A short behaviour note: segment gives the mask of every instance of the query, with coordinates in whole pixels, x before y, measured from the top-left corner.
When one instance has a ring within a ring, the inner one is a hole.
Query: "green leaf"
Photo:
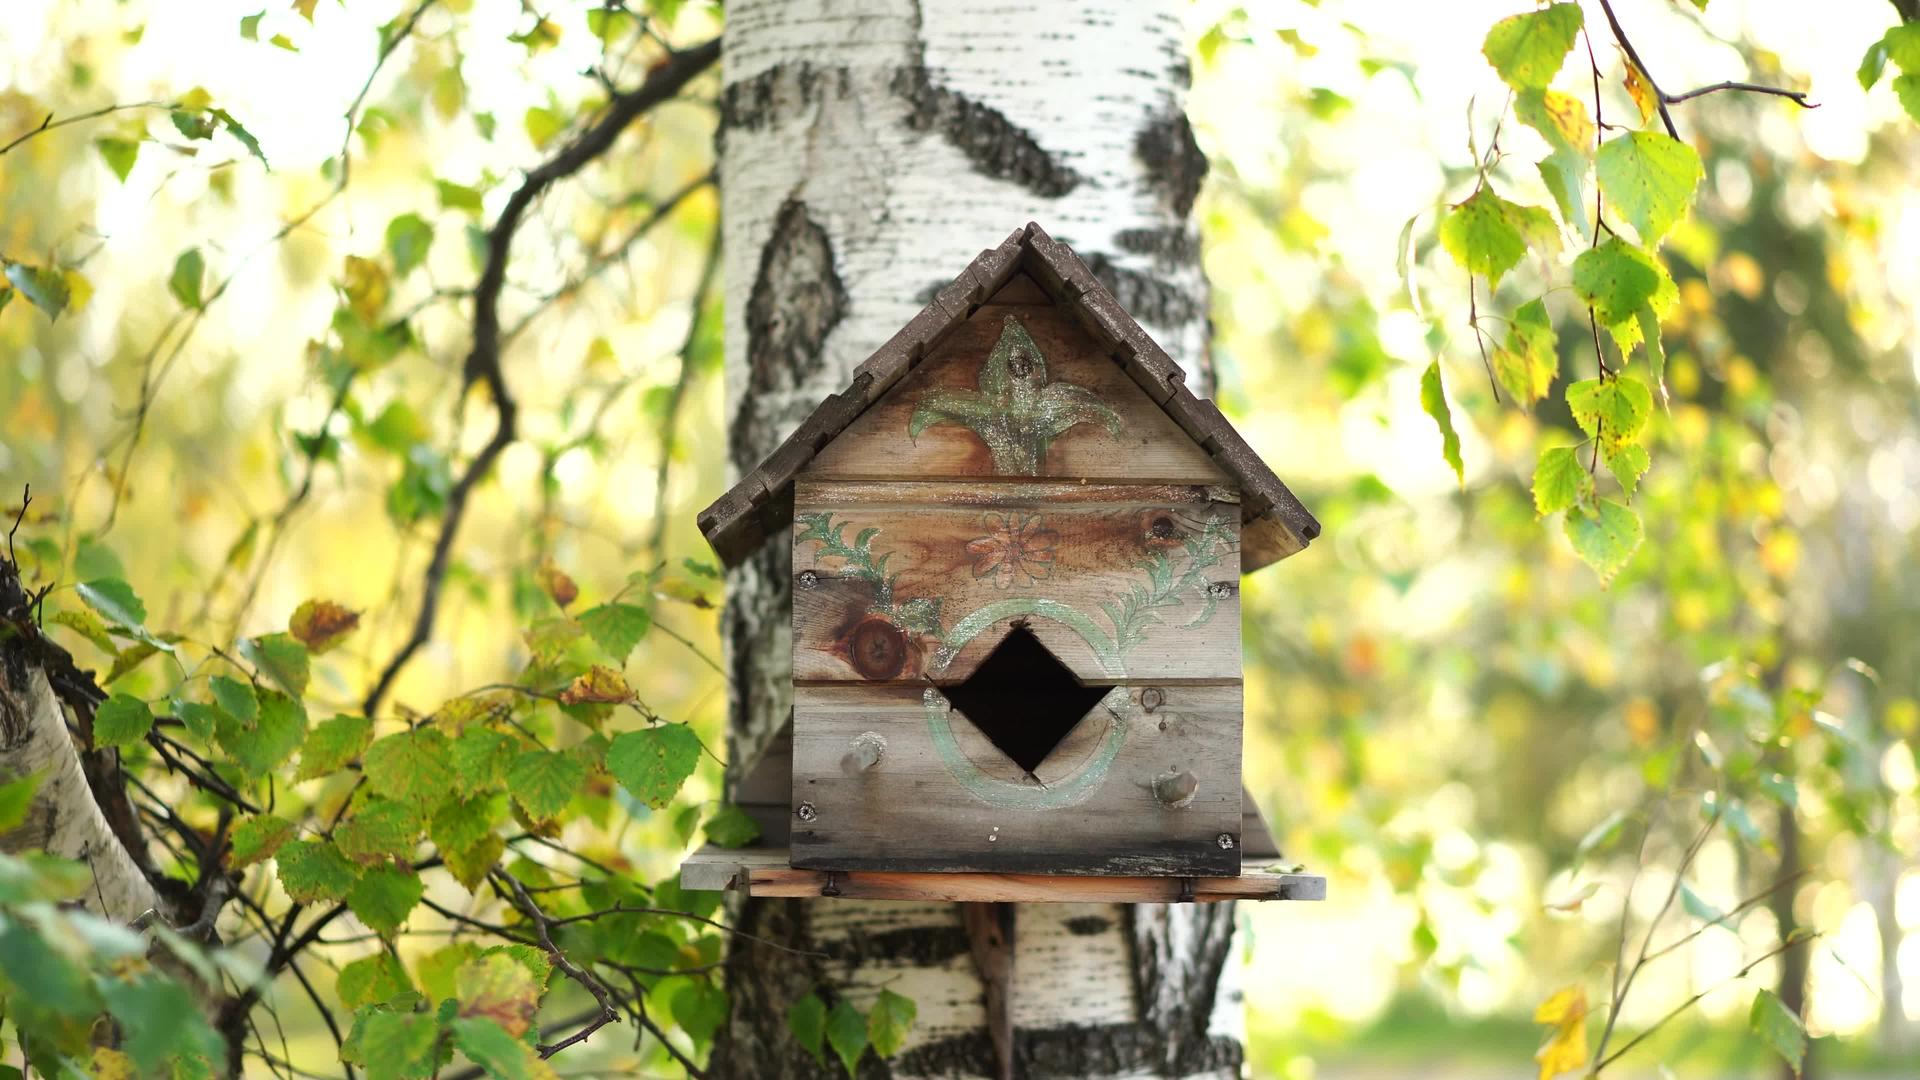
[[[93,737],[96,746],[120,748],[143,741],[153,725],[153,716],[147,704],[142,700],[116,692],[99,706],[94,718]]]
[[[1680,889],[1682,905],[1687,914],[1707,925],[1716,925],[1726,929],[1730,932],[1735,932],[1727,920],[1726,914],[1699,896],[1684,882],[1680,882]]]
[[[1803,1066],[1806,1046],[1806,1034],[1800,1018],[1787,1007],[1773,991],[1762,988],[1756,992],[1749,1012],[1749,1026],[1798,1073]]]
[[[248,818],[235,828],[231,841],[233,867],[240,868],[273,857],[295,833],[296,827],[291,821],[269,814],[263,814]]]
[[[250,41],[258,41],[258,27],[266,13],[264,10],[253,15],[242,17],[240,21],[240,36],[244,39]]]
[[[722,807],[706,823],[704,829],[707,839],[714,844],[723,848],[738,848],[747,846],[760,836],[761,830],[757,822],[737,806],[729,804]]]
[[[883,989],[871,1009],[868,1018],[868,1036],[873,1049],[882,1058],[890,1058],[901,1049],[916,1020],[917,1007],[914,1001],[889,989]]]
[[[332,774],[347,765],[367,747],[371,738],[372,722],[366,717],[342,714],[322,722],[311,731],[302,748],[299,767],[294,778],[296,782],[314,779]]]
[[[392,258],[396,275],[404,277],[413,269],[423,263],[430,249],[434,233],[432,225],[416,213],[410,212],[394,217],[385,229],[385,245]]]
[[[868,1044],[866,1018],[849,1002],[843,997],[833,1008],[828,1019],[826,1033],[827,1041],[841,1061],[849,1078],[856,1075],[858,1062]]]
[[[65,310],[70,298],[70,291],[64,274],[56,270],[38,268],[21,263],[5,263],[5,277],[15,290],[54,320]]]
[[[536,149],[542,149],[566,128],[566,118],[556,110],[541,106],[529,107],[524,116],[524,128],[530,140]]]
[[[75,589],[81,599],[111,625],[131,629],[143,629],[146,611],[139,598],[125,581],[115,578],[102,578],[79,585]]]
[[[1602,498],[1593,511],[1584,508],[1566,515],[1565,531],[1576,552],[1597,574],[1603,586],[1607,585],[1631,557],[1642,541],[1642,526],[1638,515],[1624,504]]]
[[[1520,261],[1528,249],[1521,231],[1522,209],[1494,194],[1490,187],[1481,187],[1464,201],[1450,208],[1440,223],[1439,234],[1442,245],[1466,271],[1488,277],[1491,288],[1497,288],[1500,278]]]
[[[1442,450],[1444,458],[1456,474],[1457,481],[1464,486],[1464,475],[1458,435],[1454,428],[1449,407],[1445,399],[1437,359],[1429,365],[1421,380],[1421,403],[1423,408],[1435,421],[1440,431],[1443,442]]]
[[[336,992],[345,1007],[352,1009],[388,1001],[400,994],[412,990],[413,986],[403,966],[395,955],[385,949],[347,964],[341,968],[336,983]]]
[[[1686,210],[1704,172],[1698,155],[1691,146],[1658,131],[1631,131],[1607,140],[1599,149],[1595,162],[1596,178],[1607,200],[1632,223],[1643,245],[1654,248]]]
[[[786,1013],[787,1026],[798,1042],[821,1066],[826,1065],[823,1053],[827,1019],[827,1007],[817,995],[809,993],[797,999],[790,1005]]]
[[[151,975],[133,980],[103,979],[99,982],[101,994],[125,1035],[119,1049],[134,1063],[139,1075],[150,1075],[166,1058],[179,1054],[206,1056],[217,1044],[193,998],[179,981]]]
[[[667,806],[696,767],[701,748],[697,736],[684,724],[664,723],[652,728],[622,733],[613,740],[608,752],[607,765],[612,776],[637,799],[658,810]]]
[[[469,851],[481,844],[504,816],[505,801],[498,793],[469,798],[448,800],[433,816],[428,827],[429,835],[435,845],[443,851]]]
[[[418,811],[410,805],[376,797],[363,801],[352,817],[336,832],[336,840],[342,852],[356,862],[366,865],[412,857],[424,824]]]
[[[441,1022],[436,1014],[380,1010],[367,1015],[359,1040],[360,1059],[369,1076],[393,1078],[397,1080],[421,1080],[432,1075],[439,1066],[438,1045],[442,1029]]]
[[[436,186],[440,203],[443,209],[452,209],[478,216],[483,208],[481,193],[475,188],[438,179]]]
[[[4,834],[18,827],[24,820],[32,805],[33,799],[44,777],[44,772],[35,772],[0,785],[0,834]]]
[[[276,682],[289,694],[297,698],[304,695],[309,682],[310,662],[308,650],[296,639],[286,633],[276,633],[253,638],[243,638],[238,643],[238,650],[243,657],[254,663],[261,673]]]
[[[1611,378],[1581,380],[1569,386],[1566,393],[1566,401],[1576,421],[1587,435],[1615,445],[1632,441],[1644,426],[1651,411],[1652,397],[1645,384],[1632,375],[1619,374]]]
[[[1589,830],[1577,844],[1572,865],[1577,867],[1584,863],[1586,858],[1610,844],[1618,837],[1631,817],[1625,810],[1615,810]]]
[[[1574,96],[1551,90],[1531,89],[1515,95],[1514,104],[1515,115],[1523,123],[1540,133],[1555,151],[1570,151],[1583,158],[1593,147],[1596,133],[1586,104]]]
[[[1542,89],[1549,85],[1563,64],[1583,24],[1581,9],[1576,2],[1553,3],[1543,10],[1508,17],[1496,23],[1486,37],[1482,51],[1503,81],[1515,90]]]
[[[1557,447],[1544,450],[1539,457],[1532,483],[1532,491],[1536,512],[1542,516],[1571,508],[1590,499],[1593,493],[1592,475],[1579,462],[1576,447]]]
[[[551,1080],[557,1075],[528,1045],[509,1034],[497,1024],[488,1019],[460,1017],[450,1023],[456,1047],[488,1075],[496,1080]]]
[[[219,708],[247,728],[254,726],[258,719],[258,700],[254,687],[249,683],[240,681],[227,676],[214,676],[209,681],[209,688],[215,703]]]
[[[1668,397],[1664,381],[1665,356],[1658,319],[1651,306],[1643,306],[1635,316],[1639,327],[1654,390],[1664,405]]]
[[[1920,70],[1912,73],[1904,74],[1894,79],[1892,85],[1898,99],[1910,117],[1920,122]]]
[[[1664,267],[1649,252],[1616,237],[1580,254],[1573,263],[1572,284],[1582,302],[1592,306],[1599,321],[1611,329],[1637,318],[1641,309],[1650,305],[1656,314],[1663,313],[1677,296],[1677,290]]]
[[[519,747],[510,737],[486,728],[470,727],[453,742],[452,760],[458,789],[464,795],[503,786],[507,781],[508,772],[519,752]]]
[[[357,878],[359,871],[332,842],[324,840],[293,841],[277,854],[277,869],[279,880],[290,898],[298,903],[337,902],[345,899]]]
[[[1857,71],[1857,79],[1863,90],[1869,90],[1878,80],[1883,72],[1888,59],[1888,51],[1884,39],[1876,41],[1870,45],[1863,56]]]
[[[306,731],[306,716],[303,706],[296,700],[272,691],[262,691],[259,696],[259,720],[251,726],[224,714],[217,721],[216,737],[222,747],[252,776],[259,777],[273,771],[301,747]]]
[[[103,621],[91,610],[73,609],[55,613],[49,620],[55,624],[67,626],[109,655],[116,653],[119,649],[109,634]]]
[[[199,111],[188,109],[175,109],[170,112],[169,118],[175,129],[184,137],[190,140],[199,141],[210,139],[215,130],[213,123]]]
[[[209,110],[210,114],[255,158],[270,171],[270,166],[257,139],[238,121],[226,110],[217,108]]]
[[[542,990],[541,978],[512,954],[505,952],[488,952],[466,963],[456,972],[456,993],[461,1017],[488,1019],[510,1034],[522,1035],[532,1027]]]
[[[1627,499],[1631,500],[1636,490],[1639,479],[1650,467],[1649,455],[1645,448],[1636,444],[1604,446],[1601,459],[1610,472],[1620,484]]]
[[[125,182],[136,162],[140,148],[139,141],[109,137],[95,139],[95,146],[106,164],[121,182]]]
[[[1558,371],[1557,338],[1543,302],[1537,299],[1519,307],[1513,314],[1504,343],[1495,349],[1492,360],[1497,380],[1513,399],[1526,408],[1547,396]]]
[[[558,815],[581,789],[586,781],[586,767],[570,754],[533,749],[514,758],[507,777],[508,791],[535,824],[547,821]]]
[[[393,937],[423,896],[423,884],[417,872],[386,864],[367,869],[345,898],[349,909],[367,926],[383,937]]]
[[[365,749],[363,767],[369,787],[377,794],[430,812],[454,795],[455,773],[452,763],[452,742],[437,728],[423,727],[378,739]]]
[[[630,604],[613,602],[597,606],[580,613],[578,622],[594,640],[617,662],[624,665],[634,648],[650,629],[651,617],[648,609]]]
[[[1889,58],[1906,73],[1920,76],[1920,22],[1909,22],[1894,26],[1888,30],[1881,40]]]
[[[215,739],[221,711],[214,706],[198,702],[176,700],[173,704],[173,713],[194,737],[209,743]]]
[[[721,987],[705,979],[690,979],[671,999],[671,1012],[676,1023],[699,1043],[707,1043],[726,1021],[729,1007],[728,995]]]
[[[202,308],[204,303],[202,290],[205,273],[204,260],[196,248],[190,248],[180,254],[177,258],[168,281],[168,290],[183,307],[194,311]]]

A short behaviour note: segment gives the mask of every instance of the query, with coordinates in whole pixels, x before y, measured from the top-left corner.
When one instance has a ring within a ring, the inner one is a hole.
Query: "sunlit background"
[[[1675,108],[1708,167],[1699,205],[1668,245],[1682,293],[1656,465],[1639,496],[1648,542],[1608,591],[1532,511],[1526,488],[1541,437],[1573,430],[1566,413],[1494,402],[1468,327],[1466,281],[1435,241],[1437,210],[1471,190],[1472,146],[1488,147],[1507,94],[1478,51],[1487,26],[1522,3],[1201,2],[1188,11],[1196,65],[1190,113],[1214,170],[1201,203],[1223,407],[1328,527],[1307,554],[1248,580],[1248,778],[1288,856],[1331,879],[1327,904],[1246,905],[1244,991],[1257,1076],[1531,1076],[1535,1005],[1562,984],[1605,981],[1635,852],[1615,843],[1570,869],[1580,840],[1625,806],[1748,667],[1823,692],[1802,758],[1845,758],[1799,791],[1797,921],[1813,929],[1808,1025],[1847,1076],[1920,1073],[1920,816],[1912,745],[1920,715],[1920,334],[1920,132],[1885,88],[1862,90],[1854,69],[1893,18],[1887,4],[1621,0],[1646,62],[1670,88],[1752,77],[1806,86],[1819,108],[1719,95]],[[489,218],[507,192],[491,183],[538,156],[542,110],[571,111],[600,43],[576,27],[536,54],[507,38],[526,26],[520,5],[474,0],[459,38],[427,31],[371,88],[345,196],[327,202],[374,35],[393,4],[322,2],[310,23],[274,4],[247,41],[235,29],[255,5],[11,0],[0,27],[0,143],[43,117],[204,88],[258,135],[269,173],[236,142],[146,144],[123,182],[92,145],[128,126],[165,132],[164,114],[120,113],[38,138],[0,160],[0,252],[76,263],[76,312],[54,326],[19,300],[0,313],[0,504],[32,482],[36,527],[70,553],[123,564],[160,624],[268,631],[313,594],[384,614],[315,676],[348,709],[402,633],[432,532],[395,511],[392,489],[443,498],[448,458],[472,453],[486,424],[454,440],[466,307],[442,290],[472,278],[466,226]],[[676,415],[679,360],[718,200],[703,187],[594,281],[546,306],[561,281],[711,167],[712,104],[686,101],[655,113],[614,171],[544,200],[507,294],[506,326],[537,312],[508,355],[525,422],[468,526],[435,640],[398,686],[397,701],[418,711],[512,669],[525,648],[505,613],[548,559],[603,596],[636,570],[708,557],[692,515],[724,485],[718,338],[702,335]],[[1627,1065],[1629,1075],[1759,1076],[1776,1068],[1744,1030],[1752,988],[1778,979],[1777,961],[1726,981],[1777,939],[1764,903],[1652,968],[1621,1022],[1646,1025],[1696,993],[1720,986]],[[306,349],[327,327],[343,255],[378,251],[388,220],[410,210],[436,223],[435,248],[395,305],[418,308],[424,347],[363,396],[363,417],[333,416]],[[724,701],[711,590],[694,578],[669,591],[629,672],[652,708],[718,734]],[[1721,830],[1701,852],[1689,888],[1722,912],[1774,878],[1776,807],[1755,804],[1758,842]],[[1419,401],[1419,373],[1438,355],[1462,433],[1466,483],[1457,483]],[[230,290],[197,326],[164,291],[177,254],[193,246]],[[338,450],[281,540],[269,524],[301,479],[300,443],[330,416]],[[682,852],[664,819],[642,820],[620,842],[649,879],[670,873]],[[1509,121],[1501,181],[1541,204],[1538,136]],[[1592,374],[1584,323],[1560,290],[1562,375]],[[1638,917],[1654,915],[1672,882],[1656,859],[1631,893]],[[487,190],[484,217],[445,207],[434,178]],[[1611,111],[1629,115],[1613,46],[1596,36]],[[1870,805],[1877,837],[1856,835],[1836,806]],[[124,457],[144,384],[154,387],[140,442]],[[1524,280],[1481,302],[1504,312],[1530,296]],[[331,1051],[309,1020],[291,1036]],[[1562,77],[1590,98],[1584,62]],[[279,244],[286,220],[326,203]],[[661,428],[679,431],[663,474]]]

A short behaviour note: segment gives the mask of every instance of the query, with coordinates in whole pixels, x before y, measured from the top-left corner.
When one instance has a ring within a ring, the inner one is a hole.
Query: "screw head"
[[[805,822],[811,822],[816,820],[818,816],[817,810],[811,802],[802,802],[796,809],[796,817]]]
[[[795,583],[798,588],[805,590],[811,590],[818,586],[819,576],[816,571],[809,569],[800,571],[796,576]]]
[[[1223,833],[1219,834],[1216,841],[1219,847],[1224,850],[1231,850],[1236,846],[1236,842],[1235,838],[1231,833]]]
[[[1164,691],[1157,687],[1147,687],[1141,691],[1140,702],[1144,712],[1151,714],[1164,703],[1165,699]]]

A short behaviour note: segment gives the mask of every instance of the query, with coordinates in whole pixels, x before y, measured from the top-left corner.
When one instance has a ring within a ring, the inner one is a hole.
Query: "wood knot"
[[[858,673],[869,680],[884,680],[899,677],[905,666],[908,655],[905,631],[883,616],[869,615],[858,622],[848,633],[845,640],[849,660]]]

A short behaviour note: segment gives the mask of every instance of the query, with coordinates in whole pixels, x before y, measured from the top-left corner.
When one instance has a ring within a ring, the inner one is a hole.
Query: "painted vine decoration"
[[[1053,441],[1073,427],[1086,423],[1097,423],[1116,439],[1121,433],[1120,417],[1087,388],[1066,381],[1049,382],[1045,360],[1036,342],[1014,316],[1007,316],[1000,336],[980,371],[977,391],[937,389],[926,394],[909,419],[908,435],[915,440],[929,426],[950,424],[969,428],[988,448],[997,474],[1034,476]]]
[[[843,564],[839,576],[867,582],[872,587],[873,597],[869,611],[884,616],[905,630],[938,638],[942,633],[942,598],[910,598],[901,602],[895,602],[894,590],[898,575],[886,571],[892,552],[873,553],[872,543],[881,531],[878,527],[863,528],[849,545],[844,538],[847,522],[833,522],[831,512],[796,514],[796,543],[816,543],[820,547],[815,553],[816,564],[823,558],[839,559]]]
[[[1200,609],[1182,628],[1204,626],[1215,614],[1222,591],[1206,578],[1206,571],[1219,564],[1234,539],[1227,521],[1206,518],[1196,530],[1181,530],[1168,511],[1154,510],[1143,515],[1143,538],[1150,555],[1134,565],[1148,575],[1145,584],[1136,583],[1114,601],[1102,601],[1100,607],[1115,627],[1115,646],[1123,653],[1143,642],[1149,626],[1163,622],[1160,612],[1185,606],[1189,597],[1199,599]]]

